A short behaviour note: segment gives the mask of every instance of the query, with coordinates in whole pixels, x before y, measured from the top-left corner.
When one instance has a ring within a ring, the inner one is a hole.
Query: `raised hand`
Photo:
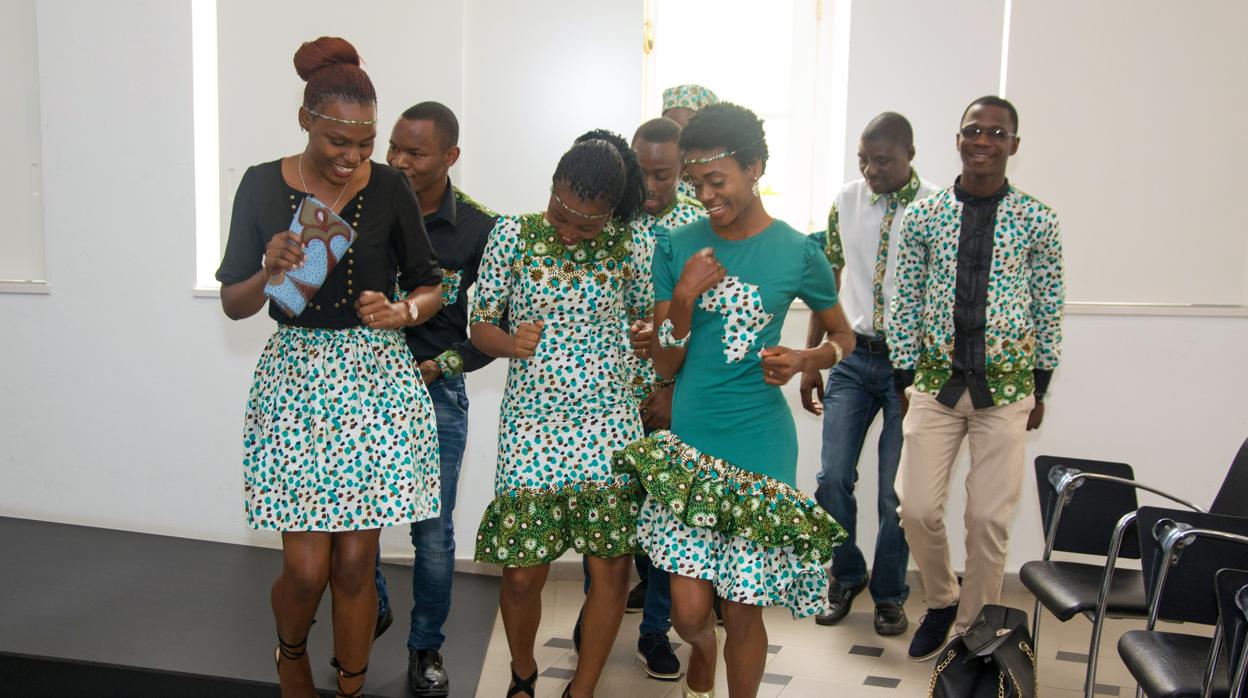
[[[302,267],[304,263],[305,255],[299,234],[288,230],[274,235],[266,245],[263,263],[263,269],[267,277],[271,278]]]
[[[650,358],[650,343],[654,333],[652,320],[644,319],[639,319],[632,324],[629,331],[630,339],[634,355],[642,359]]]
[[[679,294],[692,301],[706,291],[716,286],[725,276],[726,272],[724,267],[715,256],[713,248],[706,247],[694,254],[686,263],[677,282],[674,295]]]

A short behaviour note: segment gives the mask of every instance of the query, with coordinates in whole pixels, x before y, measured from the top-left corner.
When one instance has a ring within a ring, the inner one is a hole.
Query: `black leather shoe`
[[[883,636],[890,636],[902,634],[908,628],[908,620],[901,604],[893,603],[881,603],[875,605],[874,620],[874,629],[877,634]]]
[[[647,580],[642,580],[630,590],[625,609],[625,613],[638,613],[644,610],[645,601],[648,585]]]
[[[823,626],[829,626],[837,624],[847,616],[851,609],[854,598],[866,588],[868,582],[864,579],[860,584],[853,586],[846,585],[834,580],[830,585],[828,593],[829,607],[828,612],[816,615],[816,623]]]
[[[917,661],[924,661],[930,659],[940,651],[945,643],[958,612],[958,603],[945,608],[937,609],[929,608],[927,612],[922,618],[910,645],[908,654],[911,659]]]
[[[439,652],[435,650],[417,650],[409,653],[408,672],[409,684],[413,695],[423,698],[445,698],[449,693],[449,677],[443,666],[443,661]]]
[[[386,609],[385,613],[378,616],[376,623],[375,630],[374,639],[378,638],[387,631],[392,624],[394,619],[393,613],[391,609]]]

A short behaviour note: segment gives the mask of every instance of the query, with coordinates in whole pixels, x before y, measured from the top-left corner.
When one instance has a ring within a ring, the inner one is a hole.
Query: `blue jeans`
[[[639,637],[651,635],[665,635],[671,627],[670,613],[671,603],[669,573],[651,564],[649,557],[645,555],[636,555],[633,560],[640,579],[648,581],[643,608],[643,615],[639,630]],[[587,556],[582,557],[584,579],[583,586],[584,593],[588,594],[590,587],[590,578]]]
[[[894,487],[903,439],[900,400],[894,388],[893,371],[886,351],[873,352],[861,343],[852,354],[830,370],[825,390],[822,455],[822,468],[817,478],[816,500],[847,532],[848,538],[835,552],[831,573],[838,582],[851,586],[860,585],[867,577],[866,561],[856,542],[857,505],[854,494],[858,473],[858,462],[867,431],[878,413],[883,410],[883,426],[878,445],[879,479],[877,507],[880,523],[874,554],[870,590],[874,603],[904,603],[909,593],[906,578],[909,551],[897,513],[899,503]]]
[[[439,650],[446,638],[442,631],[450,609],[456,547],[454,534],[453,517],[459,475],[465,449],[469,406],[463,376],[439,379],[427,386],[435,411],[439,443],[441,480],[441,508],[439,517],[410,524],[410,533],[415,552],[412,581],[413,603],[408,644],[409,650]],[[376,582],[379,599],[379,614],[383,615],[390,607],[384,578],[379,565],[376,574]]]

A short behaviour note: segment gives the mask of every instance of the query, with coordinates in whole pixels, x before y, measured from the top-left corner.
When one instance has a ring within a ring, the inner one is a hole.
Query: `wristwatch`
[[[410,317],[410,324],[416,324],[420,316],[418,304],[416,299],[408,299],[404,301],[407,304]]]

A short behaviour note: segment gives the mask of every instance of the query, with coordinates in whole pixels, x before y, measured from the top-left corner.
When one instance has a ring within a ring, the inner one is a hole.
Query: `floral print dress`
[[[566,248],[542,213],[500,218],[486,247],[470,323],[497,323],[506,311],[512,327],[544,320],[544,329],[533,358],[511,360],[500,416],[495,496],[481,520],[476,545],[475,559],[512,568],[546,565],[571,547],[584,554],[608,559],[636,552],[637,485],[628,475],[611,473],[611,456],[643,435],[636,404],[628,390],[623,359],[626,319],[646,314],[630,230],[611,222],[597,238]]]

